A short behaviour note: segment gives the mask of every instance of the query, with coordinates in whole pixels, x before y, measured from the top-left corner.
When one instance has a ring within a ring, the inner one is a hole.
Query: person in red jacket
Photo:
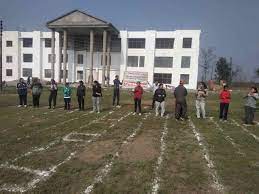
[[[140,82],[138,80],[137,85],[134,89],[133,94],[134,92],[134,97],[135,107],[133,116],[134,115],[137,113],[137,108],[138,110],[139,115],[141,115],[141,101],[143,93],[143,89]]]
[[[229,106],[231,98],[231,94],[229,90],[228,91],[228,87],[229,86],[225,85],[223,86],[223,90],[221,91],[219,96],[220,100],[220,110],[219,119],[222,120],[226,121],[227,119]]]

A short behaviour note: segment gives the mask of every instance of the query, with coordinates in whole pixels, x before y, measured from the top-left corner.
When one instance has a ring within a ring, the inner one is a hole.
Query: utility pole
[[[1,19],[0,24],[0,89],[2,93],[3,87],[2,72],[2,37],[3,27],[2,23],[3,23]]]

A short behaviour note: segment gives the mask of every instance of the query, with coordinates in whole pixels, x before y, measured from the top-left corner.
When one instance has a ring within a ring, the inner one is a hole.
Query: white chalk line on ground
[[[212,176],[213,184],[212,186],[217,190],[224,193],[224,186],[220,183],[217,171],[216,170],[214,164],[214,162],[210,159],[209,152],[205,144],[204,143],[204,139],[200,133],[199,133],[197,128],[195,126],[191,119],[189,121],[189,125],[191,128],[197,140],[199,145],[202,149],[203,155],[205,160],[206,160],[208,168],[209,168],[211,176]]]
[[[81,193],[87,194],[91,193],[93,190],[95,185],[99,183],[102,183],[104,178],[108,175],[111,170],[113,165],[114,165],[115,159],[119,157],[119,151],[117,151],[113,156],[111,160],[105,164],[105,166],[98,172],[93,181],[90,185],[86,187],[86,189]],[[138,128],[135,128],[132,134],[127,137],[125,141],[123,141],[121,146],[126,145],[135,137],[137,133],[141,128],[144,122],[140,121],[137,127]],[[150,114],[145,114],[144,118],[146,119]]]
[[[244,131],[254,138],[258,143],[259,141],[259,137],[252,133],[245,127],[239,124],[236,120],[232,119],[230,120],[238,127],[239,127]]]
[[[28,182],[26,186],[18,186],[17,184],[11,185],[4,184],[0,187],[0,191],[17,192],[18,192],[22,193],[32,189],[35,188],[38,183],[45,180],[51,176],[55,173],[58,167],[69,161],[73,158],[76,153],[77,152],[73,152],[64,160],[56,165],[51,167],[48,171],[33,170],[25,167],[20,167],[12,165],[0,165],[0,168],[7,168],[16,170],[24,172],[33,174],[34,176],[34,178],[30,181]]]
[[[92,133],[84,133],[72,132],[68,134],[64,137],[63,136],[63,141],[72,142],[81,142],[79,141],[83,142],[82,141],[90,142],[93,140],[85,140],[81,139],[71,138],[71,136],[76,135],[86,136],[87,138],[87,136],[92,137],[98,137],[102,135],[97,133],[90,134]]]
[[[169,117],[169,114],[166,118],[163,128],[162,135],[160,141],[160,154],[157,160],[157,163],[155,169],[155,177],[153,181],[152,182],[152,194],[157,194],[160,186],[160,179],[159,172],[161,168],[162,163],[164,159],[164,154],[166,149],[166,145],[165,140],[167,136],[168,132],[167,122]]]
[[[5,183],[1,188],[0,186],[0,191],[3,190],[11,192],[25,192],[36,187],[36,184],[47,179],[49,177],[54,173],[55,173],[57,168],[63,164],[71,159],[76,153],[77,152],[72,152],[68,158],[56,165],[50,168],[46,171],[42,171],[30,169],[25,167],[20,167],[13,165],[11,165],[7,163],[0,165],[0,168],[7,168],[16,170],[30,173],[35,175],[37,177],[28,183],[26,187],[22,187],[15,184],[16,185],[7,186]],[[57,143],[56,141],[51,142],[51,143],[44,147],[36,148],[35,149],[20,156],[15,159],[15,161],[23,157],[28,156],[35,152],[39,152],[44,151],[48,149]],[[72,134],[81,135],[85,135],[94,137],[98,137],[102,135],[103,134],[92,134],[82,133],[72,132]],[[115,111],[110,111],[110,112],[103,116],[103,117],[95,119],[98,120],[103,119],[114,112]],[[92,140],[87,141],[87,143],[93,142],[92,141]],[[77,140],[74,142],[78,142],[81,140]],[[131,114],[127,114],[127,118],[129,115]],[[90,124],[95,123],[94,121]],[[126,118],[125,116],[121,116],[125,118]],[[120,121],[124,119],[119,118],[121,119]]]
[[[236,153],[241,155],[243,156],[247,155],[245,153],[241,151],[238,144],[236,143],[235,142],[230,136],[223,134],[224,132],[223,128],[221,127],[220,126],[214,119],[215,118],[211,117],[209,118],[212,123],[214,123],[214,124],[219,131],[222,132],[223,135],[225,140],[227,141],[237,150]]]

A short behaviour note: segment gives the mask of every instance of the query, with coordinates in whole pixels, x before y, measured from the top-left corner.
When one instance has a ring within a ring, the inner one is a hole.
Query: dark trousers
[[[21,105],[27,105],[27,95],[19,95],[20,106]]]
[[[57,106],[56,105],[56,103],[57,91],[51,91],[49,97],[49,106],[51,109],[52,100],[53,102],[53,107]]]
[[[153,95],[152,102],[152,109],[154,109],[155,105],[155,95]]]
[[[229,103],[220,103],[220,113],[219,118],[222,119],[227,120],[229,105]]]
[[[175,107],[175,118],[178,119],[182,118],[186,119],[187,117],[187,105],[186,101],[181,101],[183,102],[176,102]]]
[[[134,99],[135,105],[134,112],[137,112],[137,109],[140,114],[141,112],[141,99],[134,98],[136,99]]]
[[[254,119],[255,108],[247,106],[245,106],[245,120],[244,118],[245,124],[252,124]]]
[[[79,110],[84,110],[84,96],[80,96],[79,94],[78,99]]]
[[[64,104],[65,102],[64,109],[66,110],[70,110],[70,106],[71,98],[64,98]]]
[[[113,107],[115,104],[116,98],[117,100],[117,105],[119,105],[120,95],[120,90],[118,89],[114,89],[113,100]]]
[[[33,107],[39,107],[39,105],[40,95],[35,95],[31,96],[33,97]]]

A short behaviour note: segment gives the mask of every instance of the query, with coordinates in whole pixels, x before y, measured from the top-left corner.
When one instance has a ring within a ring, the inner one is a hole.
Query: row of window
[[[154,78],[153,76],[154,82],[157,81],[160,83],[169,84],[171,84],[172,80],[172,74],[162,73],[154,73]],[[31,76],[32,78],[32,69],[30,68],[23,68],[22,71],[23,77],[27,77]],[[183,80],[185,84],[189,84],[189,74],[180,74],[180,80]],[[44,72],[44,77],[47,78],[51,78],[51,69],[45,69]],[[82,70],[78,70],[77,73],[77,80],[83,80],[83,72]],[[12,76],[13,72],[12,73],[12,69],[6,69],[6,76]],[[61,78],[63,78],[63,70],[61,70]],[[66,77],[68,74],[68,70],[66,70]]]
[[[174,38],[156,38],[156,42],[155,47],[157,49],[173,49],[174,47]],[[145,38],[129,38],[128,41],[128,48],[140,49],[144,49],[146,41]],[[33,38],[23,38],[23,47],[26,48],[32,48],[33,46]],[[192,38],[183,38],[182,47],[183,48],[192,48]],[[51,46],[51,38],[45,38],[45,48],[50,48]],[[6,47],[11,47],[13,46],[13,42],[11,41],[6,41]]]
[[[156,42],[155,47],[157,49],[173,49],[174,47],[174,38],[156,38]],[[145,38],[129,38],[128,41],[128,48],[133,49],[145,49],[145,45],[146,41]],[[183,38],[182,47],[183,48],[192,48],[192,38]]]
[[[169,84],[173,83],[172,82],[172,74],[162,73],[154,73],[154,77],[153,78],[154,82],[157,81],[160,83]],[[185,84],[189,84],[189,79],[190,75],[188,74],[180,74],[180,80],[183,80]]]
[[[155,57],[154,63],[154,67],[163,68],[172,68],[173,66],[173,57]],[[145,60],[145,56],[128,56],[128,61],[127,66],[130,67],[144,67]],[[191,58],[190,56],[182,56],[181,61],[181,68],[190,68]]]

